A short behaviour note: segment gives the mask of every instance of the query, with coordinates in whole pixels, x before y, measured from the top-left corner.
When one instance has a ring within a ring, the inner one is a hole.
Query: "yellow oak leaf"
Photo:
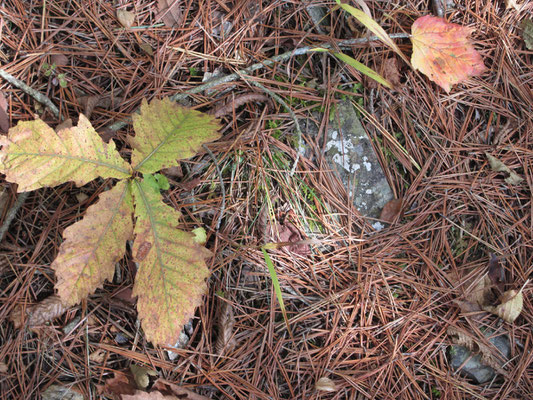
[[[60,130],[56,132],[42,120],[22,121],[9,130],[8,137],[0,137],[0,144],[3,148],[0,152],[0,172],[6,174],[6,181],[17,183],[19,192],[29,191],[48,186],[54,186],[73,180],[79,187],[98,177],[107,178],[128,178],[131,174],[131,169],[128,163],[121,158],[112,141],[108,144],[102,140],[85,116],[81,114],[77,126]]]
[[[411,40],[413,45],[413,52],[411,60],[413,67],[427,76],[446,91],[450,91],[452,85],[459,83],[470,77],[479,75],[484,72],[485,68],[481,57],[470,42],[468,37],[474,29],[447,22],[444,18],[425,16],[416,20],[412,26]]]
[[[167,345],[176,343],[183,327],[194,314],[195,308],[202,303],[202,296],[207,291],[206,279],[210,273],[206,265],[204,259],[210,256],[211,252],[196,242],[195,235],[178,229],[180,213],[163,202],[159,190],[144,180],[135,179],[130,183],[134,199],[136,221],[134,231],[135,237],[132,251],[135,261],[139,263],[133,291],[133,296],[138,296],[137,307],[140,320],[147,339],[154,344]]]
[[[60,247],[59,253],[52,265],[57,277],[56,289],[64,304],[70,306],[78,303],[92,293],[107,280],[112,280],[115,270],[115,265],[117,261],[123,258],[126,248],[126,242],[133,237],[133,205],[131,192],[126,181],[119,181],[115,187],[101,194],[98,202],[88,208],[84,218],[65,229],[63,236],[65,240]]]
[[[217,139],[221,136],[217,131],[220,125],[213,117],[195,110],[185,108],[167,98],[159,100],[155,99],[149,104],[143,99],[140,115],[132,115],[135,136],[128,139],[133,149],[132,156],[132,165],[134,170],[144,174],[157,172],[162,169],[178,165],[180,160],[192,157],[196,154],[203,144]]]

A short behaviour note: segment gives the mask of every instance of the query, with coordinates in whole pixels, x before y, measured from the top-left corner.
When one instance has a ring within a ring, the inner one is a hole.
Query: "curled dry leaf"
[[[326,377],[322,377],[316,382],[315,386],[316,390],[321,391],[329,392],[333,392],[337,391],[337,388],[334,382],[330,379]]]
[[[380,219],[386,222],[391,223],[397,218],[401,218],[401,214],[403,202],[402,198],[397,199],[393,199],[386,203],[381,212]]]
[[[135,20],[135,15],[133,12],[122,9],[118,9],[116,14],[118,19],[122,26],[126,28],[130,28],[132,27]]]
[[[130,371],[114,371],[114,377],[105,380],[105,385],[101,385],[97,386],[98,394],[110,397],[115,398],[122,395],[133,395],[137,389],[135,381],[133,375]]]
[[[459,83],[470,77],[479,75],[486,70],[482,59],[467,38],[474,30],[457,24],[449,23],[443,18],[428,15],[417,19],[413,24],[411,39],[413,46],[413,51],[411,62],[415,70],[418,70],[442,87],[446,92],[450,91],[452,85]]]
[[[158,376],[157,372],[150,368],[134,364],[130,364],[130,369],[133,375],[135,381],[139,389],[146,389],[150,382],[150,376],[154,377]]]
[[[503,172],[510,175],[505,178],[505,182],[511,185],[515,185],[520,183],[524,180],[514,172],[502,162],[498,159],[488,153],[485,153],[487,157],[492,170],[496,172]]]
[[[16,329],[21,328],[24,324],[25,318],[27,315],[27,327],[34,327],[43,324],[61,316],[68,308],[63,304],[58,296],[52,295],[41,301],[41,302],[26,308],[25,313],[23,307],[20,306],[15,309],[10,316],[10,320],[14,325]]]
[[[515,290],[507,290],[503,295],[501,300],[501,304],[497,306],[487,306],[483,308],[485,310],[499,316],[501,318],[510,323],[512,323],[517,319],[521,312],[523,308],[523,296],[522,291],[518,292]]]

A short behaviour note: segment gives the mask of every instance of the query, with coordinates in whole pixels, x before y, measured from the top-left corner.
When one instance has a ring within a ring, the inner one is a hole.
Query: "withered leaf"
[[[171,28],[175,26],[179,26],[181,24],[183,17],[180,7],[181,0],[158,0],[158,8],[159,12],[156,19],[161,19],[166,26]]]
[[[397,199],[393,199],[386,203],[381,212],[380,219],[388,223],[392,223],[397,217],[401,219],[401,214],[403,202],[402,198]]]
[[[135,20],[135,15],[133,12],[122,9],[118,9],[116,13],[117,17],[117,18],[123,27],[127,28],[131,28],[132,27]]]
[[[498,316],[508,322],[513,323],[517,319],[521,312],[523,308],[523,296],[522,291],[518,292],[515,290],[507,290],[503,295],[501,300],[501,304],[494,306],[488,306],[484,307],[484,310],[488,311]]]
[[[135,381],[139,389],[145,389],[149,386],[150,380],[150,376],[154,377],[158,376],[157,372],[151,368],[134,364],[130,364],[130,369],[133,375]]]
[[[232,305],[228,302],[220,299],[219,304],[220,304],[218,313],[217,324],[217,332],[218,330],[217,340],[215,344],[216,353],[221,354],[230,350],[235,345],[234,330],[235,320]]]
[[[518,175],[497,158],[486,152],[486,155],[492,170],[496,172],[503,172],[509,174],[509,176],[505,178],[505,182],[511,185],[515,185],[520,183],[524,180]]]
[[[330,378],[324,377],[322,377],[316,382],[315,387],[318,391],[332,392],[336,392],[337,388],[334,382]]]
[[[68,309],[57,295],[53,295],[46,298],[40,302],[30,307],[28,307],[24,310],[22,306],[16,307],[10,316],[10,320],[17,329],[22,327],[27,316],[27,326],[31,328],[37,326],[42,325],[59,317]]]

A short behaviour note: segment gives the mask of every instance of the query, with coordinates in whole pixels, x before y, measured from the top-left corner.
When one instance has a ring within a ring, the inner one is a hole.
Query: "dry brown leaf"
[[[392,57],[382,61],[381,65],[376,66],[376,71],[396,88],[401,87],[401,80],[400,69],[398,65],[398,58]],[[376,89],[380,86],[378,82],[373,79],[369,78],[365,76],[365,86],[372,89]]]
[[[114,377],[106,380],[105,385],[101,385],[97,387],[99,395],[102,395],[110,397],[117,398],[122,395],[133,395],[137,389],[135,381],[133,375],[130,371],[120,372],[122,371],[114,371]]]
[[[503,172],[509,174],[509,176],[505,178],[505,182],[511,185],[515,185],[520,183],[524,180],[514,172],[502,162],[500,160],[486,152],[487,157],[492,170],[496,172]]]
[[[380,219],[388,223],[392,223],[397,217],[401,218],[402,207],[403,203],[403,198],[393,199],[386,203],[381,212]]]
[[[103,363],[105,360],[107,351],[103,349],[97,349],[89,355],[89,360],[94,363],[99,364],[103,364]]]
[[[510,9],[513,8],[518,11],[520,9],[521,5],[517,4],[517,1],[515,0],[506,0],[506,9]]]
[[[153,389],[169,395],[172,394],[176,396],[180,399],[189,400],[209,400],[207,397],[197,394],[189,390],[164,379],[160,378],[153,384]]]
[[[144,366],[140,366],[135,364],[131,364],[130,369],[133,375],[135,381],[139,389],[143,389],[147,388],[150,382],[150,376],[154,377],[158,376],[157,372],[150,368]]]
[[[73,120],[69,118],[59,124],[55,127],[55,131],[58,132],[62,130],[72,128],[73,124],[72,121]]]
[[[158,8],[159,12],[156,18],[157,20],[161,19],[166,26],[171,28],[180,25],[182,21],[183,17],[180,7],[181,0],[158,0]]]
[[[63,304],[58,296],[52,295],[41,301],[41,302],[26,308],[25,313],[22,306],[16,307],[10,316],[10,320],[17,329],[22,327],[27,316],[27,327],[34,327],[45,323],[61,316],[68,308]]]
[[[316,390],[320,391],[331,392],[336,392],[337,388],[334,382],[330,379],[326,377],[322,377],[316,382],[315,386]]]
[[[160,392],[156,391],[148,392],[138,390],[132,395],[122,395],[121,398],[123,400],[176,400],[187,399],[183,397],[179,398],[173,395],[164,395]]]
[[[83,394],[71,386],[50,385],[45,391],[41,393],[41,400],[84,400]]]
[[[132,27],[135,20],[135,15],[133,12],[122,9],[120,9],[116,11],[117,18],[123,27],[127,28],[131,28]]]
[[[217,324],[217,328],[218,334],[215,346],[216,351],[219,355],[223,353],[231,350],[231,348],[235,346],[234,330],[235,320],[233,310],[231,305],[228,301],[221,300],[219,309],[218,313]]]
[[[63,54],[53,54],[50,58],[50,64],[54,64],[57,66],[66,66],[69,62],[69,61],[68,57]]]
[[[485,310],[499,316],[501,318],[510,323],[512,323],[517,319],[521,312],[523,308],[523,296],[522,291],[518,292],[515,290],[507,290],[503,295],[501,300],[501,304],[496,306],[487,306],[483,308]]]

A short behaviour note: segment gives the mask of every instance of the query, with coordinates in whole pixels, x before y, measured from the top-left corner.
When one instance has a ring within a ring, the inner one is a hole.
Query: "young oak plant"
[[[127,241],[133,239],[132,254],[139,266],[132,294],[137,297],[138,314],[147,339],[153,343],[165,345],[175,343],[183,326],[201,303],[209,273],[205,260],[211,253],[195,241],[193,234],[178,229],[180,213],[163,202],[160,188],[164,183],[161,174],[152,175],[161,169],[178,165],[179,161],[194,156],[203,144],[219,138],[219,124],[214,118],[197,111],[181,107],[167,99],[142,103],[140,115],[133,115],[134,136],[127,140],[132,147],[131,164],[122,159],[113,142],[105,143],[84,115],[80,115],[78,125],[57,132],[41,120],[23,121],[8,131],[8,136],[0,138],[0,172],[5,173],[7,181],[17,183],[19,192],[54,186],[70,181],[81,186],[99,177],[120,179],[113,188],[101,194],[98,202],[90,206],[82,219],[64,230],[64,240],[52,265],[57,277],[56,291],[67,307],[77,304],[114,276],[115,263],[125,255]]]

